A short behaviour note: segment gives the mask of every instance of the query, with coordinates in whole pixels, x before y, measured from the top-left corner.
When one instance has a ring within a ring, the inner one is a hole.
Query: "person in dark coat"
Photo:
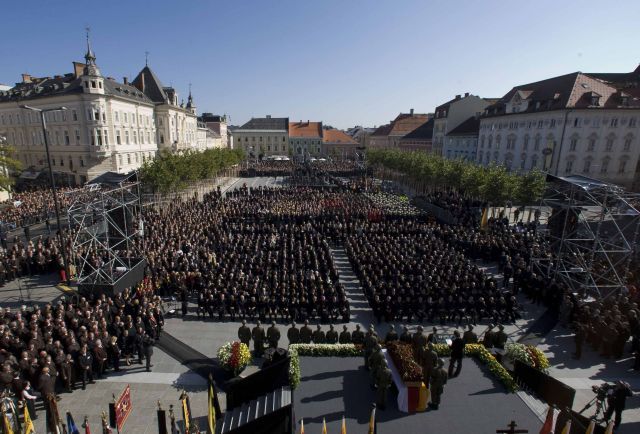
[[[85,390],[87,381],[91,384],[95,383],[94,382],[93,373],[93,356],[89,353],[86,345],[84,345],[81,350],[81,352],[78,357],[78,362],[80,369],[82,373],[82,389]]]
[[[448,373],[449,378],[456,376],[458,376],[461,370],[462,363],[462,359],[464,356],[464,349],[465,345],[463,340],[460,336],[459,330],[454,331],[454,338],[451,346],[451,350],[450,363]],[[456,369],[454,374],[454,365],[458,364],[457,365]]]

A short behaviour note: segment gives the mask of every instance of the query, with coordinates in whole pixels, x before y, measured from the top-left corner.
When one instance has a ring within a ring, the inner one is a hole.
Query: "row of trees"
[[[161,152],[155,159],[145,162],[139,172],[143,184],[151,188],[154,192],[165,193],[177,191],[196,181],[213,178],[217,176],[223,171],[241,162],[244,157],[243,151],[236,149],[208,149],[202,152],[194,151],[188,151],[181,153]]]
[[[370,165],[384,171],[389,175],[402,178],[401,180],[420,191],[432,191],[454,189],[461,192],[469,198],[480,199],[494,205],[503,205],[508,201],[521,205],[528,205],[537,204],[544,192],[545,186],[545,177],[543,173],[537,170],[521,173],[508,172],[504,166],[494,165],[485,167],[459,159],[451,160],[422,152],[411,152],[396,150],[367,150],[367,158]]]

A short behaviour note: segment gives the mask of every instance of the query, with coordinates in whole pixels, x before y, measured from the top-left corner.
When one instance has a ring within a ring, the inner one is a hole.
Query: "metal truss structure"
[[[74,235],[72,245],[72,257],[76,267],[78,285],[88,287],[112,287],[130,270],[140,262],[144,255],[135,239],[142,235],[143,225],[141,218],[140,183],[133,177],[122,177],[114,182],[95,182],[87,184],[83,188],[70,192],[72,199],[68,212],[70,229]]]
[[[638,195],[627,192],[621,187],[581,176],[558,177],[547,174],[547,184],[540,208],[540,222],[546,226],[541,226],[546,233],[552,257],[536,258],[536,262],[541,272],[567,284],[572,291],[585,297],[604,298],[626,286],[626,278],[631,262],[638,251],[637,246],[640,227],[640,217]]]

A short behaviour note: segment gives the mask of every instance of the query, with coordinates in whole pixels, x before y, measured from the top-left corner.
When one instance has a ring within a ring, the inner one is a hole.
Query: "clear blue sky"
[[[288,116],[294,120],[320,120],[340,128],[356,124],[379,125],[412,108],[419,112],[433,111],[435,106],[464,91],[487,97],[501,96],[515,85],[575,71],[620,72],[632,71],[640,62],[639,1],[545,0],[526,1],[382,0],[216,0],[45,1],[5,2],[0,9],[0,82],[11,84],[19,80],[22,72],[43,76],[71,72],[71,61],[81,60],[84,53],[84,26],[92,27],[92,44],[103,74],[121,79],[125,75],[133,78],[144,65],[144,51],[150,51],[149,64],[166,86],[172,84],[185,99],[190,81],[199,111],[230,114],[232,124],[241,124],[253,116]]]

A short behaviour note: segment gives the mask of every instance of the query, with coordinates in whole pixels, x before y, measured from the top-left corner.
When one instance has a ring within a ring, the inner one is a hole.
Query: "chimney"
[[[31,78],[30,74],[24,73],[22,75],[22,83],[31,83]]]
[[[412,117],[414,113],[414,109],[412,107],[410,110],[410,114]]]
[[[455,100],[457,100],[461,99],[461,94],[460,96],[459,94],[455,96]]]
[[[124,77],[123,78],[123,82],[126,86],[127,85],[129,84],[128,79],[126,76]]]
[[[465,92],[464,96],[467,97],[469,96],[469,92]]]

